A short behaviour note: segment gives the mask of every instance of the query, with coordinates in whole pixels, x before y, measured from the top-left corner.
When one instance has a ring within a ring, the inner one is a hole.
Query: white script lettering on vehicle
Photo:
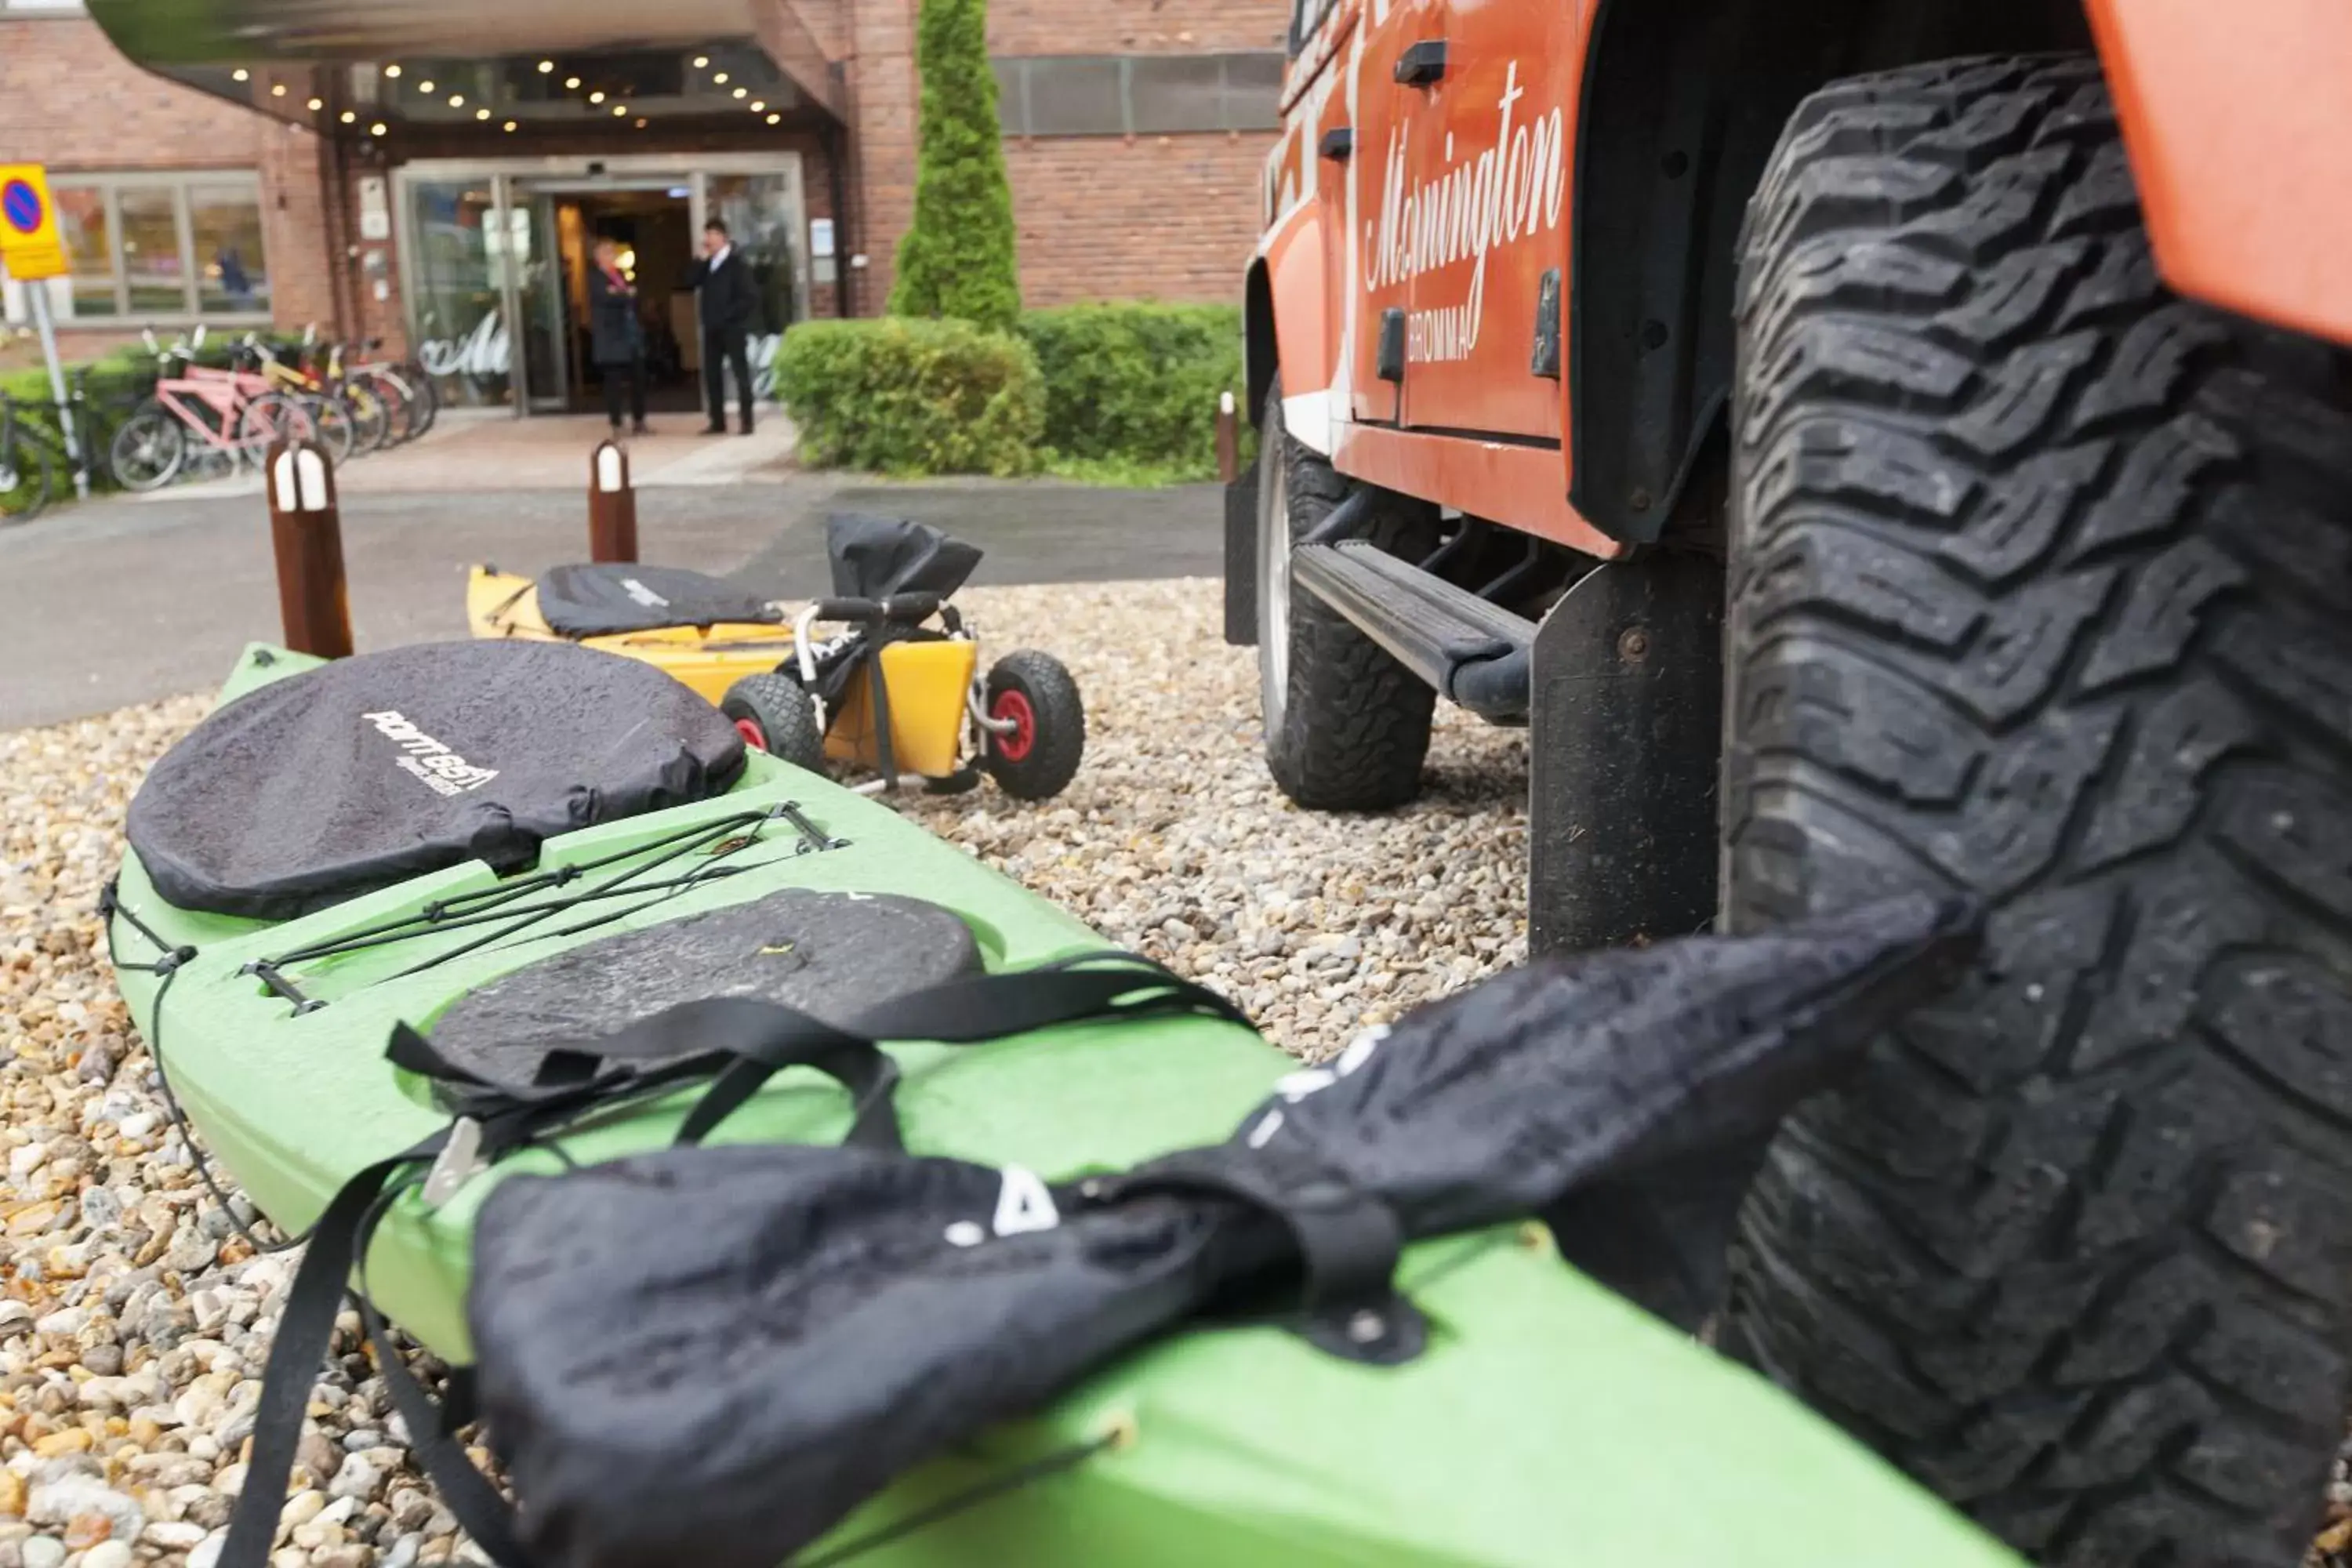
[[[1558,227],[1566,187],[1565,123],[1561,109],[1522,120],[1517,63],[1508,64],[1494,142],[1456,154],[1455,135],[1446,134],[1441,170],[1407,183],[1407,138],[1402,127],[1390,136],[1375,216],[1367,222],[1368,288],[1378,292],[1468,259],[1475,263],[1467,289],[1456,303],[1413,310],[1407,317],[1407,357],[1414,361],[1468,359],[1479,341],[1489,254]]]

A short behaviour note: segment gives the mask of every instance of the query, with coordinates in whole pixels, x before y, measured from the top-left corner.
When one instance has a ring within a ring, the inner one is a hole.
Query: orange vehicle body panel
[[[2160,271],[2183,294],[2310,333],[2352,343],[2352,5],[2343,0],[2270,0],[2251,9],[2197,0],[2090,0],[2087,8],[2114,95]]]
[[[1559,450],[1426,432],[1359,426],[1343,435],[1337,466],[1356,479],[1407,494],[1435,498],[1473,516],[1506,520],[1514,527],[1604,559],[1613,559],[1625,547],[1593,529],[1568,502]]]
[[[1556,274],[1567,333],[1579,98],[1599,0],[1331,0],[1311,24],[1285,81],[1285,132],[1265,164],[1264,266],[1289,431],[1347,474],[1608,557],[1622,551],[1570,505],[1569,342],[1561,341],[1556,376],[1532,373],[1539,290]],[[2163,275],[2179,292],[2258,318],[2352,343],[2352,0],[2271,0],[2249,11],[2197,0],[2086,0]],[[1448,49],[1444,74],[1420,85],[1396,81],[1397,62],[1413,45],[1442,40]],[[1402,379],[1381,375],[1381,327],[1389,314],[1402,313],[1406,352]],[[1343,127],[1354,134],[1350,156],[1324,157],[1324,137]]]
[[[1549,273],[1565,299],[1577,83],[1596,0],[1533,7],[1518,0],[1343,0],[1328,10],[1304,45],[1286,86],[1286,132],[1266,163],[1267,233],[1258,250],[1275,304],[1275,333],[1290,431],[1343,471],[1609,557],[1621,548],[1587,524],[1570,505],[1564,342],[1556,374],[1534,374],[1538,295]],[[1414,42],[1448,39],[1449,71],[1425,87],[1396,82],[1395,61]],[[1380,321],[1391,310],[1403,312],[1407,363],[1402,382],[1380,375]],[[1322,157],[1323,136],[1339,127],[1353,132],[1353,153],[1344,160]]]
[[[1297,384],[1286,374],[1285,392],[1291,397],[1320,392],[1328,385],[1335,310],[1328,264],[1325,227],[1319,209],[1312,204],[1300,204],[1267,237],[1261,249],[1276,299],[1300,301],[1296,308],[1277,311],[1276,321],[1279,362],[1284,367],[1298,366]]]

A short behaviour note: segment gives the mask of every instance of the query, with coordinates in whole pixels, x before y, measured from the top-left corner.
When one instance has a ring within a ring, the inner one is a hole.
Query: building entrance
[[[653,185],[637,189],[526,187],[534,231],[550,236],[550,265],[530,273],[523,301],[527,372],[533,411],[588,412],[603,406],[605,368],[595,363],[592,344],[588,280],[598,239],[614,240],[622,270],[635,283],[646,346],[649,408],[667,414],[694,413],[700,402],[694,377],[698,334],[695,295],[683,286],[698,241],[688,186]]]
[[[510,405],[518,414],[602,411],[604,381],[589,345],[587,281],[593,242],[602,234],[616,239],[635,279],[647,343],[651,409],[677,416],[702,410],[700,334],[695,295],[682,287],[707,218],[720,217],[753,268],[763,311],[750,353],[761,398],[772,396],[773,348],[782,331],[805,314],[810,285],[808,229],[799,154],[725,155],[684,167],[654,155],[596,161],[535,160],[488,166],[415,163],[399,171],[402,275],[413,344],[446,401],[460,405]]]

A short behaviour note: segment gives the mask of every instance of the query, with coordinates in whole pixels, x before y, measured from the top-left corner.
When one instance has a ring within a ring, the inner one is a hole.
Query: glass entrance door
[[[753,269],[763,316],[749,347],[758,397],[772,400],[772,358],[782,331],[806,315],[811,281],[803,168],[798,154],[715,154],[696,170],[655,154],[579,163],[562,173],[553,159],[474,165],[427,161],[399,171],[400,264],[413,346],[447,405],[574,413],[601,405],[604,377],[593,360],[585,282],[593,242],[601,234],[623,247],[624,268],[640,292],[652,409],[677,413],[701,406],[700,334],[695,296],[683,286],[706,217],[721,217]]]
[[[615,265],[635,289],[645,362],[640,367],[655,411],[678,412],[685,379],[674,331],[681,300],[690,312],[692,298],[678,289],[692,256],[691,174],[636,172],[627,178],[584,180],[574,177],[514,180],[510,195],[519,217],[528,212],[530,259],[517,269],[516,318],[520,323],[528,406],[533,412],[588,412],[601,405],[608,367],[598,363],[591,314],[589,283],[598,240],[613,241]]]
[[[570,408],[573,387],[571,345],[573,338],[569,258],[578,247],[576,237],[562,233],[564,217],[577,218],[577,207],[561,204],[553,193],[532,190],[518,181],[511,214],[521,253],[515,258],[516,315],[521,325],[523,373],[529,409],[533,412],[564,412]]]
[[[762,404],[773,400],[773,359],[783,331],[805,316],[809,285],[803,237],[807,233],[801,167],[797,161],[768,173],[705,174],[702,181],[704,218],[717,217],[727,224],[732,242],[747,254],[761,295],[761,318],[749,345],[755,395]]]

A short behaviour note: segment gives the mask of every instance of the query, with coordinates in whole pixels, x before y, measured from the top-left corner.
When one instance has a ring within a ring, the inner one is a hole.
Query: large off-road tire
[[[1329,606],[1295,583],[1289,571],[1290,551],[1346,496],[1348,485],[1327,460],[1293,439],[1285,428],[1278,380],[1266,398],[1262,424],[1257,575],[1258,651],[1265,746],[1270,773],[1285,795],[1302,807],[1322,810],[1381,810],[1407,804],[1416,796],[1429,741],[1435,692]],[[1437,543],[1435,509],[1400,498],[1383,498],[1355,536],[1406,557],[1425,555]]]
[[[2352,1334],[2352,379],[2339,353],[2176,300],[2158,284],[2105,86],[2089,60],[1969,61],[1836,84],[1796,112],[1750,212],[1741,256],[1726,768],[1726,917],[1743,931],[1906,887],[1971,889],[1991,910],[1988,960],[1963,990],[1876,1047],[1858,1080],[1801,1110],[1781,1134],[1743,1213],[1724,1341],[2040,1562],[2074,1568],[2291,1568],[2307,1544],[2344,1417]]]

